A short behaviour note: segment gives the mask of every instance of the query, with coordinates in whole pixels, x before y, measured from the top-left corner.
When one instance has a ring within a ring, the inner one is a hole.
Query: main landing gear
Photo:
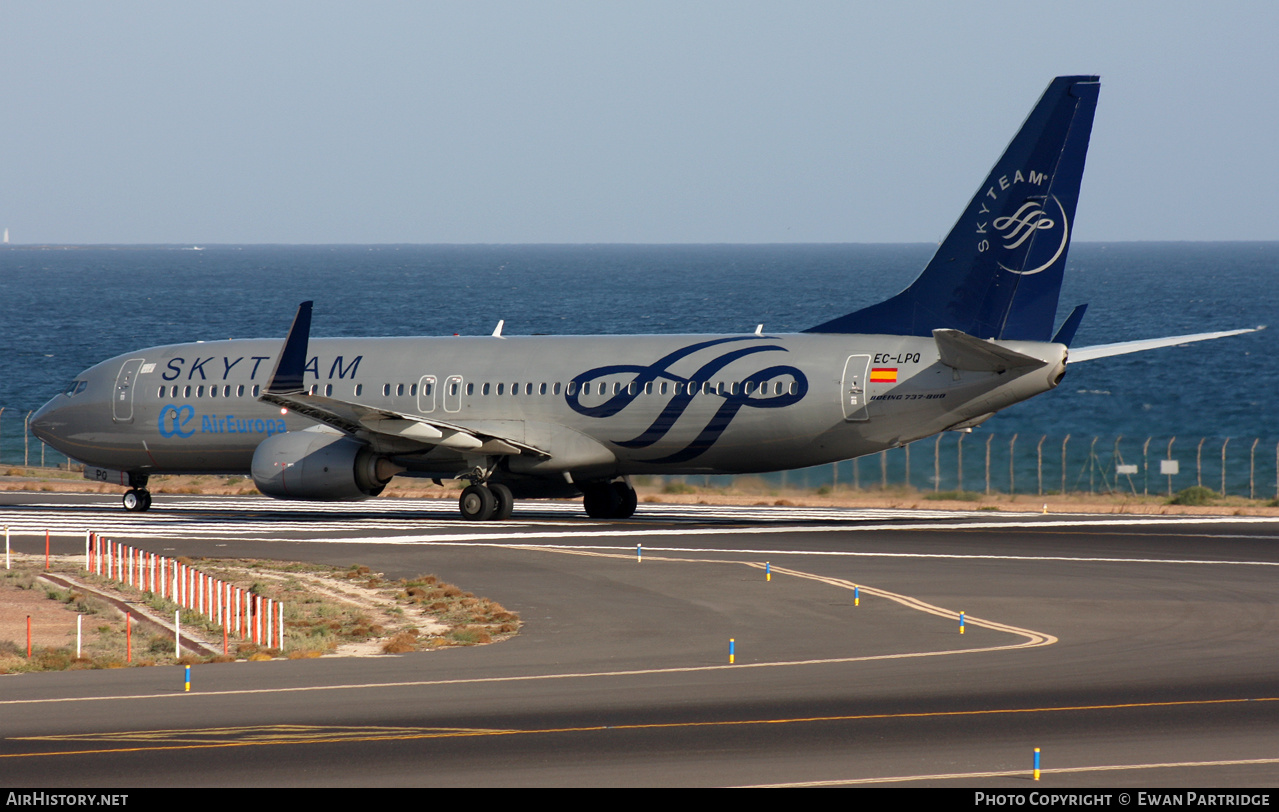
[[[638,502],[637,494],[631,485],[623,480],[609,483],[583,483],[578,486],[583,491],[585,512],[593,519],[629,519],[635,512]]]
[[[504,520],[509,519],[513,511],[514,499],[509,487],[500,483],[477,483],[470,485],[464,489],[459,500],[459,509],[464,519],[471,521]]]
[[[123,507],[130,512],[145,512],[151,507],[152,499],[150,492],[145,488],[149,478],[145,475],[129,474],[129,483],[131,487],[123,496]]]

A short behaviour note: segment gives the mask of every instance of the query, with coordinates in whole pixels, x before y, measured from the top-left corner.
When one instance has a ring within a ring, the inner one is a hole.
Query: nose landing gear
[[[130,487],[123,497],[123,507],[130,512],[145,512],[151,507],[152,497],[146,487],[149,477],[144,474],[128,473],[128,480]]]
[[[142,512],[146,511],[151,507],[152,499],[150,492],[144,488],[131,488],[123,495],[123,505],[126,510],[133,512]]]

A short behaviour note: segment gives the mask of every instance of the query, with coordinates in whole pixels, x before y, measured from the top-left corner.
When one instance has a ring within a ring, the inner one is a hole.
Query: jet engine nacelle
[[[347,436],[315,431],[296,431],[273,435],[259,444],[254,453],[251,470],[257,488],[264,494],[275,498],[320,501],[358,501],[380,494],[389,480],[401,469],[375,454],[364,444]]]

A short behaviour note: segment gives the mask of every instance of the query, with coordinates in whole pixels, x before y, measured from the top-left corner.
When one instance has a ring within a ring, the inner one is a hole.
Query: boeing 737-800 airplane
[[[474,520],[508,518],[515,498],[584,496],[586,513],[595,518],[628,518],[637,506],[631,475],[765,472],[822,464],[894,448],[939,432],[977,426],[999,410],[1056,387],[1066,372],[1068,349],[1085,309],[1079,306],[1054,334],[1053,326],[1099,86],[1096,76],[1055,78],[920,276],[897,296],[795,334],[536,337],[489,337],[309,339],[312,304],[303,302],[285,339],[236,340],[155,347],[113,358],[87,370],[30,421],[40,439],[86,465],[86,476],[127,485],[124,503],[130,511],[149,508],[148,477],[165,473],[250,473],[262,493],[289,500],[357,500],[377,496],[395,474],[467,482],[459,503],[463,517]],[[1247,332],[1235,330],[1069,350],[1071,362]]]

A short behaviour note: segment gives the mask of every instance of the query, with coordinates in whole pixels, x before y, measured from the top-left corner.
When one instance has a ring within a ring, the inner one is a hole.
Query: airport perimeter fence
[[[1069,494],[1171,495],[1196,485],[1223,495],[1279,501],[1279,441],[1273,438],[1187,435],[1138,437],[1090,435],[1002,435],[978,432],[949,432],[894,449],[851,460],[803,469],[750,476],[654,476],[647,479],[677,490],[681,485],[709,488],[733,488],[756,482],[774,490],[883,490],[902,488],[927,494],[948,492],[1036,495]],[[29,413],[0,408],[0,472],[9,466],[75,469],[77,464],[39,440],[28,430]]]
[[[998,495],[1104,494],[1142,496],[1170,496],[1196,485],[1220,495],[1279,501],[1279,440],[1204,436],[1138,437],[1087,435],[1033,435],[947,432],[903,447],[837,463],[796,470],[750,476],[675,476],[650,478],[676,491],[682,485],[710,488],[744,488],[751,479],[768,489],[827,492],[906,489],[924,494]]]

